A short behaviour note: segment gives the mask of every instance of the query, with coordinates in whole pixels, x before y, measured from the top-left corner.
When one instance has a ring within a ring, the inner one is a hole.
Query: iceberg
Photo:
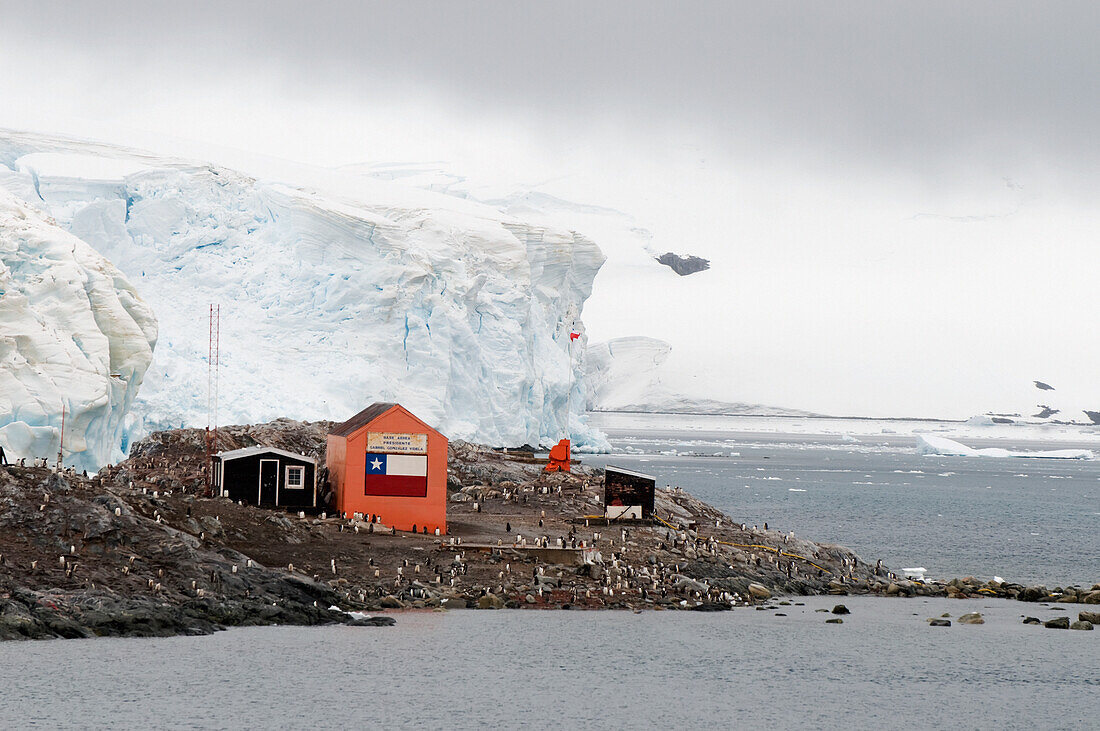
[[[253,175],[207,163],[164,157],[107,145],[0,131],[0,185],[112,261],[148,303],[159,322],[161,336],[126,430],[131,436],[148,430],[207,424],[208,306],[220,304],[220,423],[247,423],[280,417],[343,420],[375,400],[398,401],[451,437],[502,445],[551,444],[568,435],[579,448],[608,449],[607,440],[584,417],[586,338],[581,314],[605,255],[593,241],[568,229],[533,224],[488,205],[338,171],[271,164]]]
[[[976,457],[1003,457],[1026,458],[1067,459],[1094,459],[1095,455],[1091,450],[1073,449],[1038,451],[1013,451],[1001,448],[989,448],[975,449],[948,438],[924,434],[919,434],[917,450],[919,454],[928,455]]]
[[[65,465],[94,470],[104,463],[120,461],[127,447],[128,414],[150,363],[157,336],[155,315],[119,270],[84,242],[58,227],[39,211],[0,188],[0,441],[9,459],[47,458],[52,464],[60,450]]]

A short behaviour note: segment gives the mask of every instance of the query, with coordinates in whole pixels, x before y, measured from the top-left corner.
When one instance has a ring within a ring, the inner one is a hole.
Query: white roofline
[[[228,461],[239,458],[270,452],[294,459],[311,463],[316,467],[316,459],[311,457],[278,448],[259,445],[249,447],[217,453],[217,457],[223,461]]]
[[[657,477],[632,470],[612,465],[605,465],[605,474],[607,470],[611,470],[628,475],[656,481]]]

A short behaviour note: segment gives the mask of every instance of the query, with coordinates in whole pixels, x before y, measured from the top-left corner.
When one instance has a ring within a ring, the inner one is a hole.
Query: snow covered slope
[[[126,447],[127,415],[151,360],[158,329],[152,312],[118,270],[81,240],[62,230],[36,210],[0,188],[0,443],[10,459],[46,457],[55,460],[61,440],[61,411],[65,410],[64,439],[65,464],[89,469],[120,460]]]
[[[206,424],[207,304],[221,304],[221,422],[251,422],[277,417],[344,419],[375,400],[397,400],[452,437],[506,445],[556,441],[568,429],[579,444],[603,444],[583,422],[584,389],[583,346],[572,359],[568,342],[604,257],[594,242],[567,230],[532,225],[492,207],[356,175],[296,167],[261,169],[257,178],[228,169],[100,145],[0,132],[0,186],[45,210],[63,226],[113,261],[133,282],[158,315],[162,336],[135,410],[148,428]]]
[[[672,346],[663,341],[642,336],[620,338],[590,345],[588,351],[586,384],[588,397],[587,405],[590,410],[652,410],[647,407],[655,400],[665,400],[670,394],[660,381],[659,367],[667,358]]]
[[[591,411],[610,411],[697,414],[812,416],[808,412],[772,407],[759,404],[729,402],[688,396],[669,387],[664,380],[664,365],[672,349],[668,342],[638,335],[592,344],[587,349],[587,408]]]

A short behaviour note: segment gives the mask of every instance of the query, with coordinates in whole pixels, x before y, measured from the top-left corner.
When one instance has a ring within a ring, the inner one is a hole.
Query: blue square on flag
[[[427,497],[427,455],[384,454],[366,452],[364,495],[373,496]]]

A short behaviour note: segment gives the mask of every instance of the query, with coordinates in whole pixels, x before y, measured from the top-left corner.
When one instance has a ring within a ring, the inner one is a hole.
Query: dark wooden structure
[[[317,472],[316,459],[273,447],[255,446],[219,453],[214,457],[214,476],[215,494],[224,495],[234,500],[261,507],[295,509],[315,508],[317,504]]]
[[[605,514],[607,518],[627,518],[646,519],[652,516],[654,508],[656,478],[633,470],[607,465],[605,470],[604,494]]]

